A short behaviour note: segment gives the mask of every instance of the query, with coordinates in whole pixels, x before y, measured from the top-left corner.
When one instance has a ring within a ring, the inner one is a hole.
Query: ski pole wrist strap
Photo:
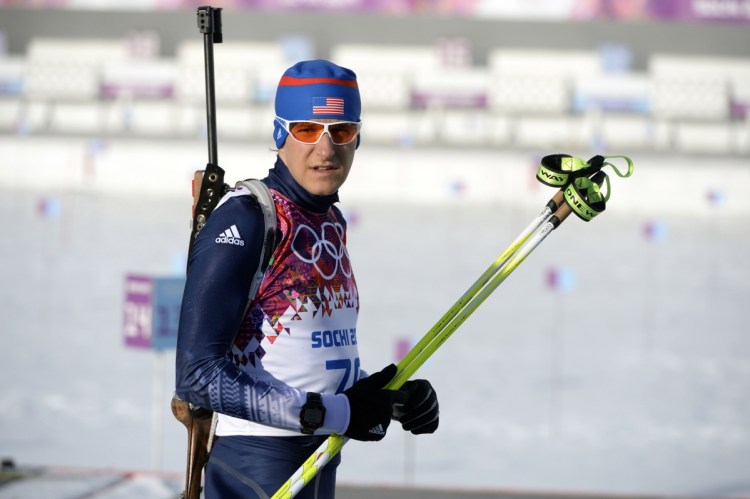
[[[543,157],[537,170],[537,179],[544,184],[562,189],[564,193],[564,200],[578,217],[585,221],[589,221],[606,209],[606,203],[610,196],[610,184],[608,175],[601,170],[606,166],[611,166],[618,177],[629,177],[633,171],[633,164],[631,159],[625,156],[606,156],[596,155],[587,161],[565,154],[556,154]],[[620,171],[615,164],[605,161],[614,158],[624,159],[628,167],[625,172]],[[602,188],[606,183],[606,188],[603,193]]]

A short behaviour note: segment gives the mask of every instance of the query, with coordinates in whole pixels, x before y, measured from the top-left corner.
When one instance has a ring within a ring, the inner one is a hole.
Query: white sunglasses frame
[[[356,140],[362,127],[362,122],[345,121],[327,122],[321,122],[313,120],[289,120],[276,116],[275,121],[279,123],[289,136],[299,143],[309,145],[314,145],[319,143],[324,134],[328,134],[332,144],[337,146],[350,144]],[[299,123],[304,123],[306,122],[313,123],[325,126],[324,127],[323,131],[315,142],[304,142],[294,137],[290,130],[290,124]],[[357,125],[357,134],[350,141],[343,143],[339,143],[335,142],[328,128],[333,125],[342,124],[342,123],[349,124],[353,124]]]

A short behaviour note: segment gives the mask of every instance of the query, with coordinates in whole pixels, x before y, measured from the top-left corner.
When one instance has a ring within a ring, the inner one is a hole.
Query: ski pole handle
[[[209,164],[218,165],[218,154],[217,150],[215,89],[213,43],[222,43],[223,39],[221,17],[221,8],[215,8],[207,6],[197,8],[197,20],[200,31],[204,36],[204,48],[207,126],[208,147],[209,155]]]
[[[470,302],[531,236],[535,231],[564,205],[564,190],[560,188],[548,202],[543,210],[485,271],[472,285],[402,359],[398,366],[398,371],[396,375],[386,388],[391,389],[397,389],[400,385],[394,386],[398,379],[402,383],[409,379],[411,372],[404,372],[413,360],[423,354],[425,350],[437,348],[442,342],[431,345],[440,336],[441,332]]]
[[[564,201],[554,213],[552,217],[550,218],[550,222],[556,227],[560,225],[572,212],[572,210],[569,204]]]

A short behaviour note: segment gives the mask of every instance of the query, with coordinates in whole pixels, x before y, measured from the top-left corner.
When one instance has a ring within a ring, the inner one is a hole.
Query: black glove
[[[351,387],[343,392],[347,397],[350,405],[350,422],[344,435],[355,440],[368,441],[378,441],[384,438],[392,416],[394,403],[406,403],[407,393],[400,391],[381,389],[398,373],[395,365],[391,364],[379,372],[358,381]]]
[[[435,432],[439,424],[439,405],[436,393],[429,381],[421,379],[406,381],[400,390],[409,394],[407,401],[404,405],[395,405],[394,410],[393,417],[401,423],[404,430],[409,431],[416,435]]]

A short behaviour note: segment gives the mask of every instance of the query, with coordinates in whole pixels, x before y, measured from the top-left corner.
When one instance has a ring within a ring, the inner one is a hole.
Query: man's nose
[[[324,131],[316,145],[316,151],[327,156],[332,155],[335,146],[334,145],[331,137],[329,131]]]

